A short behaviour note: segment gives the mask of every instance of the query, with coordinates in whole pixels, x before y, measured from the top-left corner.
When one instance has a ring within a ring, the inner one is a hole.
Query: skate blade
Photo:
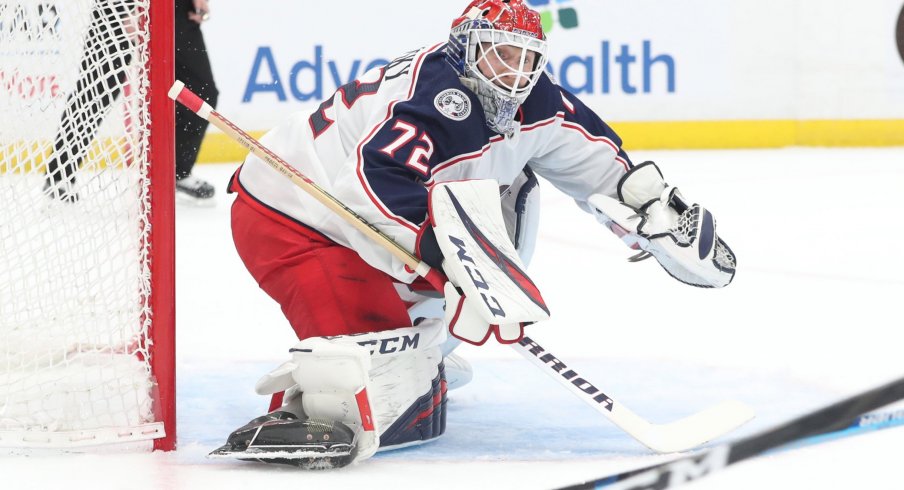
[[[352,451],[351,446],[344,446],[318,449],[302,448],[296,448],[292,446],[281,447],[275,446],[250,447],[242,451],[236,451],[229,445],[225,445],[209,453],[208,457],[213,458],[225,458],[240,459],[244,458],[265,459],[270,458],[293,459],[297,459],[317,457],[336,457],[349,456]]]
[[[291,465],[304,469],[316,470],[337,468],[345,466],[350,463],[353,458],[353,447],[349,445],[335,445],[329,448],[318,446],[314,449],[309,447],[301,448],[294,446],[269,446],[249,447],[242,451],[237,451],[227,444],[209,453],[207,458],[218,459],[235,459],[239,460]]]

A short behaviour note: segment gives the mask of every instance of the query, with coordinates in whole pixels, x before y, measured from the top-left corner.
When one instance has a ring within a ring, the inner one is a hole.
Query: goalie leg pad
[[[424,349],[445,344],[448,338],[444,325],[438,319],[425,319],[421,317],[417,326],[374,332],[336,336],[319,337],[319,339],[338,345],[359,346],[367,350],[371,357],[390,356],[406,354],[419,349]],[[298,366],[294,359],[284,363],[259,379],[255,387],[257,394],[268,395],[285,391],[297,385],[292,375]],[[296,344],[292,352],[305,350],[308,344],[316,341],[306,340]],[[443,303],[439,301],[440,311]]]
[[[238,430],[217,456],[233,453],[248,441],[250,433],[260,427],[266,438],[258,438],[236,457],[259,460],[268,459],[310,468],[309,459],[322,458],[325,468],[369,458],[380,448],[422,442],[436,438],[445,431],[446,382],[443,371],[441,345],[446,341],[445,328],[440,318],[422,321],[418,326],[389,331],[324,338],[310,338],[297,343],[291,350],[293,358],[264,376],[256,386],[257,393],[263,394],[286,391],[283,407]],[[312,446],[324,446],[323,442],[307,432],[329,423],[342,442],[347,440],[345,427],[354,435],[347,455],[339,454],[339,442],[312,452]],[[284,446],[298,447],[289,452]]]
[[[357,460],[368,457],[379,448],[425,441],[436,438],[444,432],[445,424],[446,383],[442,367],[442,356],[439,344],[397,355],[372,357],[366,380],[367,398],[375,435],[380,434],[372,439],[378,445],[365,447],[367,440],[358,441],[359,453]],[[309,417],[340,421],[353,426],[358,417],[349,415],[355,411],[356,402],[349,397],[346,388],[329,388],[323,384],[327,368],[319,364],[306,366],[300,363],[293,375],[299,386],[303,410]],[[434,320],[435,324],[442,325],[438,320]]]
[[[413,395],[403,396],[400,406],[407,405],[407,409],[391,415],[394,421],[380,434],[380,451],[410,446],[434,440],[445,432],[446,420],[447,386],[443,363],[439,363],[436,377],[432,380],[428,391],[415,399],[409,402]],[[420,392],[418,388],[414,393]],[[397,394],[393,398],[399,398]]]
[[[371,360],[367,349],[354,343],[332,343],[327,339],[316,337],[299,342],[291,349],[292,359],[264,377],[257,385],[258,392],[269,390],[287,390],[286,404],[279,410],[255,419],[231,434],[225,445],[211,453],[210,457],[225,457],[274,463],[289,464],[308,469],[321,469],[339,467],[372,456],[380,445],[368,391]]]
[[[470,363],[465,359],[453,352],[462,343],[460,339],[449,336],[446,340],[439,344],[443,359],[448,390],[454,390],[468,384],[473,378],[473,369]],[[444,301],[440,298],[431,298],[420,301],[408,309],[413,324],[420,325],[427,319],[443,318],[444,314]]]

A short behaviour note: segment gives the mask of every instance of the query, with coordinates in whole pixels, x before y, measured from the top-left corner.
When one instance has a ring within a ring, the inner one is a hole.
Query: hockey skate
[[[347,465],[355,458],[357,434],[352,429],[340,422],[303,418],[286,411],[276,411],[254,419],[247,424],[234,431],[227,439],[227,443],[209,454],[213,458],[229,458],[266,463],[285,464],[313,470],[339,468]]]
[[[79,194],[74,190],[75,184],[74,179],[60,179],[48,175],[45,180],[42,192],[51,199],[62,202],[71,203],[76,203],[79,199]]]
[[[212,206],[215,202],[213,198],[215,194],[215,190],[214,186],[207,182],[192,175],[187,176],[176,180],[176,191],[177,199],[181,202],[204,206]]]

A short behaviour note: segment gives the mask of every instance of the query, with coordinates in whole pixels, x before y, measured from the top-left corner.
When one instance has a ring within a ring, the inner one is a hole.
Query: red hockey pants
[[[405,303],[400,299],[390,276],[370,266],[354,251],[335,243],[311,229],[271,210],[240,192],[232,206],[232,232],[235,245],[241,259],[261,288],[280,305],[284,314],[300,339],[316,336],[327,336],[386,330],[411,326]]]

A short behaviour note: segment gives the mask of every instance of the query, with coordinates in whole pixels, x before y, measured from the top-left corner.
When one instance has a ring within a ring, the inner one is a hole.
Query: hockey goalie
[[[716,221],[707,209],[684,198],[651,161],[634,167],[615,132],[577,98],[546,74],[547,41],[538,14],[519,0],[473,0],[453,22],[446,42],[406,53],[344,86],[311,113],[294,115],[263,137],[262,143],[380,231],[443,274],[442,287],[434,286],[258,157],[251,154],[232,178],[232,231],[237,252],[261,288],[278,303],[298,337],[287,361],[260,379],[256,392],[271,396],[271,410],[234,431],[213,456],[331,469],[367,459],[380,450],[426,443],[445,431],[447,391],[470,380],[470,366],[452,352],[459,343],[518,342],[525,327],[550,316],[539,286],[526,273],[538,227],[538,175],[569,196],[639,253],[633,259],[652,257],[675,279],[699,287],[723,287],[732,281],[736,258],[716,232]]]

